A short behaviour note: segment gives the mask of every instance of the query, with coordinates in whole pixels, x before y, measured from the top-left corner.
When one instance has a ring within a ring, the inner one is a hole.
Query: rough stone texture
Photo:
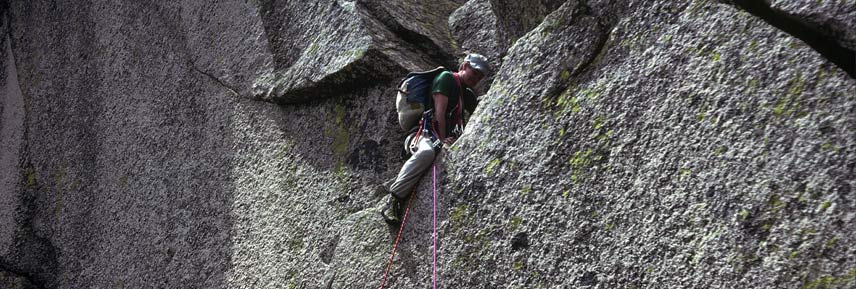
[[[24,277],[11,273],[0,270],[0,285],[2,288],[15,289],[29,289],[40,288],[35,286]]]
[[[491,3],[487,0],[475,0],[468,2],[456,10],[450,17],[448,22],[452,34],[459,44],[461,50],[467,53],[478,53],[484,55],[492,63],[495,72],[501,65],[503,57],[508,46],[501,44],[497,28],[496,17],[492,12]],[[496,73],[488,76],[476,87],[477,91],[487,91]]]
[[[541,0],[525,1],[503,0],[489,0],[490,4],[496,19],[499,30],[499,43],[503,49],[507,49],[517,41],[521,37],[533,28],[539,25],[542,21],[544,17],[553,11],[565,2],[564,0]]]
[[[841,45],[851,50],[856,51],[856,28],[856,4],[851,0],[789,0],[785,1],[779,0],[770,1],[771,8],[787,14],[818,27],[831,36]]]
[[[453,1],[398,2],[380,1],[329,1],[261,1],[259,12],[265,25],[264,33],[274,59],[274,71],[267,72],[253,82],[253,97],[280,103],[296,103],[323,98],[361,88],[370,87],[372,83],[385,82],[397,78],[408,71],[426,70],[440,64],[449,65],[452,61],[453,40],[445,29],[445,18],[460,5]]]
[[[400,38],[398,45],[414,45],[416,49],[448,67],[456,67],[457,59],[449,53],[455,51],[457,45],[446,27],[450,14],[463,4],[458,1],[447,0],[439,1],[424,1],[418,2],[402,0],[387,0],[383,1],[377,0],[363,0],[356,3],[367,12],[370,18],[380,22]]]
[[[507,56],[463,136],[438,162],[439,286],[444,288],[675,287],[847,288],[856,286],[854,189],[856,173],[856,81],[802,41],[733,6],[711,1],[469,1],[410,2],[352,1],[180,1],[169,3],[94,1],[12,1],[3,9],[0,102],[0,285],[24,280],[45,288],[165,287],[244,288],[378,288],[396,232],[381,221],[376,185],[394,176],[404,160],[393,106],[396,78],[411,68],[442,64],[470,49]],[[421,181],[389,282],[390,288],[421,288],[431,283],[431,175]],[[497,46],[477,46],[471,39],[487,39]],[[485,33],[462,30],[466,26],[485,28]]]
[[[853,287],[856,264],[852,243],[854,239],[854,169],[856,82],[800,41],[731,6],[701,0],[685,4],[639,1],[628,11],[593,2],[587,15],[568,3],[516,43],[458,148],[448,159],[454,198],[450,203],[452,213],[441,234],[445,239],[442,276],[451,284],[464,287],[611,287],[615,285],[642,287]],[[528,247],[511,241],[521,233],[528,237]],[[597,21],[608,24],[608,29],[595,28]],[[602,48],[594,40],[607,36]]]
[[[4,90],[3,99],[0,103],[0,149],[0,192],[3,196],[0,200],[0,235],[0,254],[6,255],[14,242],[12,236],[14,236],[16,214],[20,206],[20,199],[16,197],[21,188],[20,173],[20,154],[23,141],[23,102],[11,52],[11,47],[6,33],[4,33],[3,52],[0,56],[5,59],[0,77]]]

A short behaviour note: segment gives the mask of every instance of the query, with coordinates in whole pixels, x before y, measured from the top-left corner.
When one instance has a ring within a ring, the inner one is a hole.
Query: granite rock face
[[[497,19],[497,25],[500,29],[499,40],[503,48],[508,49],[516,40],[541,23],[545,16],[560,6],[565,1],[561,0],[514,1],[512,0],[493,0],[489,2]]]
[[[3,271],[0,271],[0,284],[3,288],[16,289],[27,289],[38,288],[28,281],[25,277],[17,275],[16,274]]]
[[[501,70],[458,148],[447,158],[451,191],[458,192],[450,203],[452,214],[442,235],[447,235],[443,268],[449,268],[445,277],[465,286],[569,287],[609,287],[619,284],[638,287],[743,287],[854,286],[853,248],[840,245],[853,240],[854,121],[855,81],[800,41],[733,6],[707,1],[696,1],[685,4],[653,1],[617,4],[590,1],[587,8],[569,1],[521,39],[510,50]]]
[[[785,1],[777,0],[770,3],[772,9],[791,16],[799,20],[817,27],[841,45],[851,50],[856,50],[856,30],[852,27],[856,27],[856,2],[843,0],[821,1],[810,1],[806,0],[792,1]]]
[[[467,52],[479,52],[492,62],[494,70],[500,66],[508,46],[501,43],[501,28],[497,27],[496,16],[493,14],[490,2],[486,0],[480,0],[478,1],[470,1],[455,11],[449,18],[449,24],[452,35],[459,44],[461,50]],[[476,91],[483,92],[488,90],[495,74],[486,76],[476,89]]]
[[[88,1],[10,1],[0,4],[0,60],[0,285],[13,288],[194,287],[217,288],[378,288],[397,230],[381,221],[378,185],[395,176],[405,158],[393,103],[398,78],[409,70],[455,65],[468,51],[487,55],[497,67],[463,136],[437,158],[436,175],[430,170],[418,186],[387,285],[391,288],[422,288],[432,283],[433,192],[437,190],[437,285],[444,288],[671,287],[847,288],[856,286],[856,84],[853,73],[819,49],[814,39],[792,34],[733,1],[432,1],[423,5],[410,1],[176,1],[169,3],[94,0]],[[852,55],[854,47],[846,45],[848,3],[792,4],[774,0],[769,7],[805,23],[827,23],[807,26]]]

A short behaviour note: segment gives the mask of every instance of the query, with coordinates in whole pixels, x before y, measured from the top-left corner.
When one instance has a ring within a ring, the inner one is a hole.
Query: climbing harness
[[[431,115],[434,109],[429,109],[423,113],[423,117],[420,120],[419,124],[419,128],[414,135],[410,140],[408,153],[413,154],[416,152],[419,140],[423,133],[426,133],[428,130],[428,124],[430,123]],[[435,132],[434,136],[436,137],[437,135]]]
[[[413,154],[416,150],[420,136],[424,133],[428,131],[432,132],[435,138],[439,138],[439,135],[436,130],[435,120],[433,118],[433,109],[429,109],[424,112],[422,117],[419,122],[418,129],[413,137],[409,139],[408,145],[406,145],[408,153]],[[453,133],[458,134],[462,133],[464,128],[463,119],[463,113],[462,109],[463,105],[463,92],[464,88],[461,84],[460,78],[457,73],[453,75],[460,91],[458,100],[453,116],[457,121],[454,128],[452,129]],[[430,124],[430,131],[429,129],[429,123]]]

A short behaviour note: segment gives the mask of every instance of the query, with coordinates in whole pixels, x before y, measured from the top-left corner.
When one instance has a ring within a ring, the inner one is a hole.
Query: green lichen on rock
[[[559,79],[562,81],[567,81],[570,77],[570,71],[566,69],[566,70],[561,71]]]
[[[791,116],[802,116],[798,114],[801,106],[800,102],[805,86],[805,80],[799,73],[795,78],[791,80],[789,87],[786,94],[778,99],[773,109],[773,113],[778,117]]]
[[[820,147],[821,151],[826,152],[839,153],[841,150],[841,148],[830,142],[822,143]]]
[[[296,253],[303,249],[304,247],[304,241],[302,237],[297,236],[289,241],[288,246],[291,251],[292,252]]]
[[[573,183],[578,183],[584,180],[585,177],[588,172],[594,165],[596,163],[602,160],[604,156],[600,153],[590,148],[577,151],[569,158],[568,162],[571,172],[571,179]]]
[[[518,216],[515,216],[510,218],[508,224],[509,224],[509,228],[507,228],[511,231],[516,231],[520,226],[523,222],[523,221],[522,217]]]
[[[740,217],[740,220],[747,220],[749,216],[749,211],[745,209],[743,209],[738,212],[738,216]]]
[[[558,98],[556,102],[555,107],[557,107],[560,112],[566,112],[577,113],[580,111],[580,107],[579,102],[577,97],[570,93],[565,93]]]
[[[24,177],[25,181],[24,186],[25,190],[30,190],[34,189],[37,183],[36,174],[35,170],[30,166],[28,166],[24,171]]]
[[[516,259],[512,265],[512,269],[516,271],[522,270],[524,267],[524,263],[522,259]]]
[[[331,121],[324,128],[324,136],[333,139],[330,147],[333,157],[338,160],[337,165],[339,167],[343,167],[345,159],[349,150],[350,134],[348,129],[348,125],[345,120],[347,111],[344,103],[340,102],[336,102],[332,112]]]
[[[838,276],[834,276],[826,275],[805,283],[803,286],[804,289],[810,289],[833,288],[840,288],[840,286],[852,286],[856,284],[853,284],[856,277],[856,269],[852,269],[845,274]]]
[[[500,165],[501,161],[498,159],[493,159],[487,164],[483,170],[483,173],[487,175],[489,175],[493,174],[495,169]]]
[[[605,118],[602,116],[597,116],[594,120],[592,126],[594,130],[599,130],[604,127]]]
[[[469,213],[467,205],[459,205],[454,207],[451,212],[449,218],[450,222],[453,227],[460,228],[465,225],[466,225],[469,218]]]
[[[520,190],[521,195],[524,196],[528,195],[531,191],[532,193],[532,188],[531,184],[526,184],[528,185],[524,185]]]

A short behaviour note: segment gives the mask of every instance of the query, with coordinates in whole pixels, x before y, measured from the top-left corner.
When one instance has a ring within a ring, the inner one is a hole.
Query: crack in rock
[[[856,79],[856,52],[843,46],[827,35],[824,30],[807,23],[795,17],[773,10],[768,2],[763,0],[724,0],[726,4],[733,5],[761,19],[767,23],[783,31],[792,36],[802,40],[828,60],[846,72],[852,78]]]
[[[191,69],[203,75],[207,76],[207,77],[226,89],[230,91],[234,96],[239,97],[240,95],[237,91],[226,84],[221,80],[215,76],[198,68],[197,66],[193,65],[191,65]]]

